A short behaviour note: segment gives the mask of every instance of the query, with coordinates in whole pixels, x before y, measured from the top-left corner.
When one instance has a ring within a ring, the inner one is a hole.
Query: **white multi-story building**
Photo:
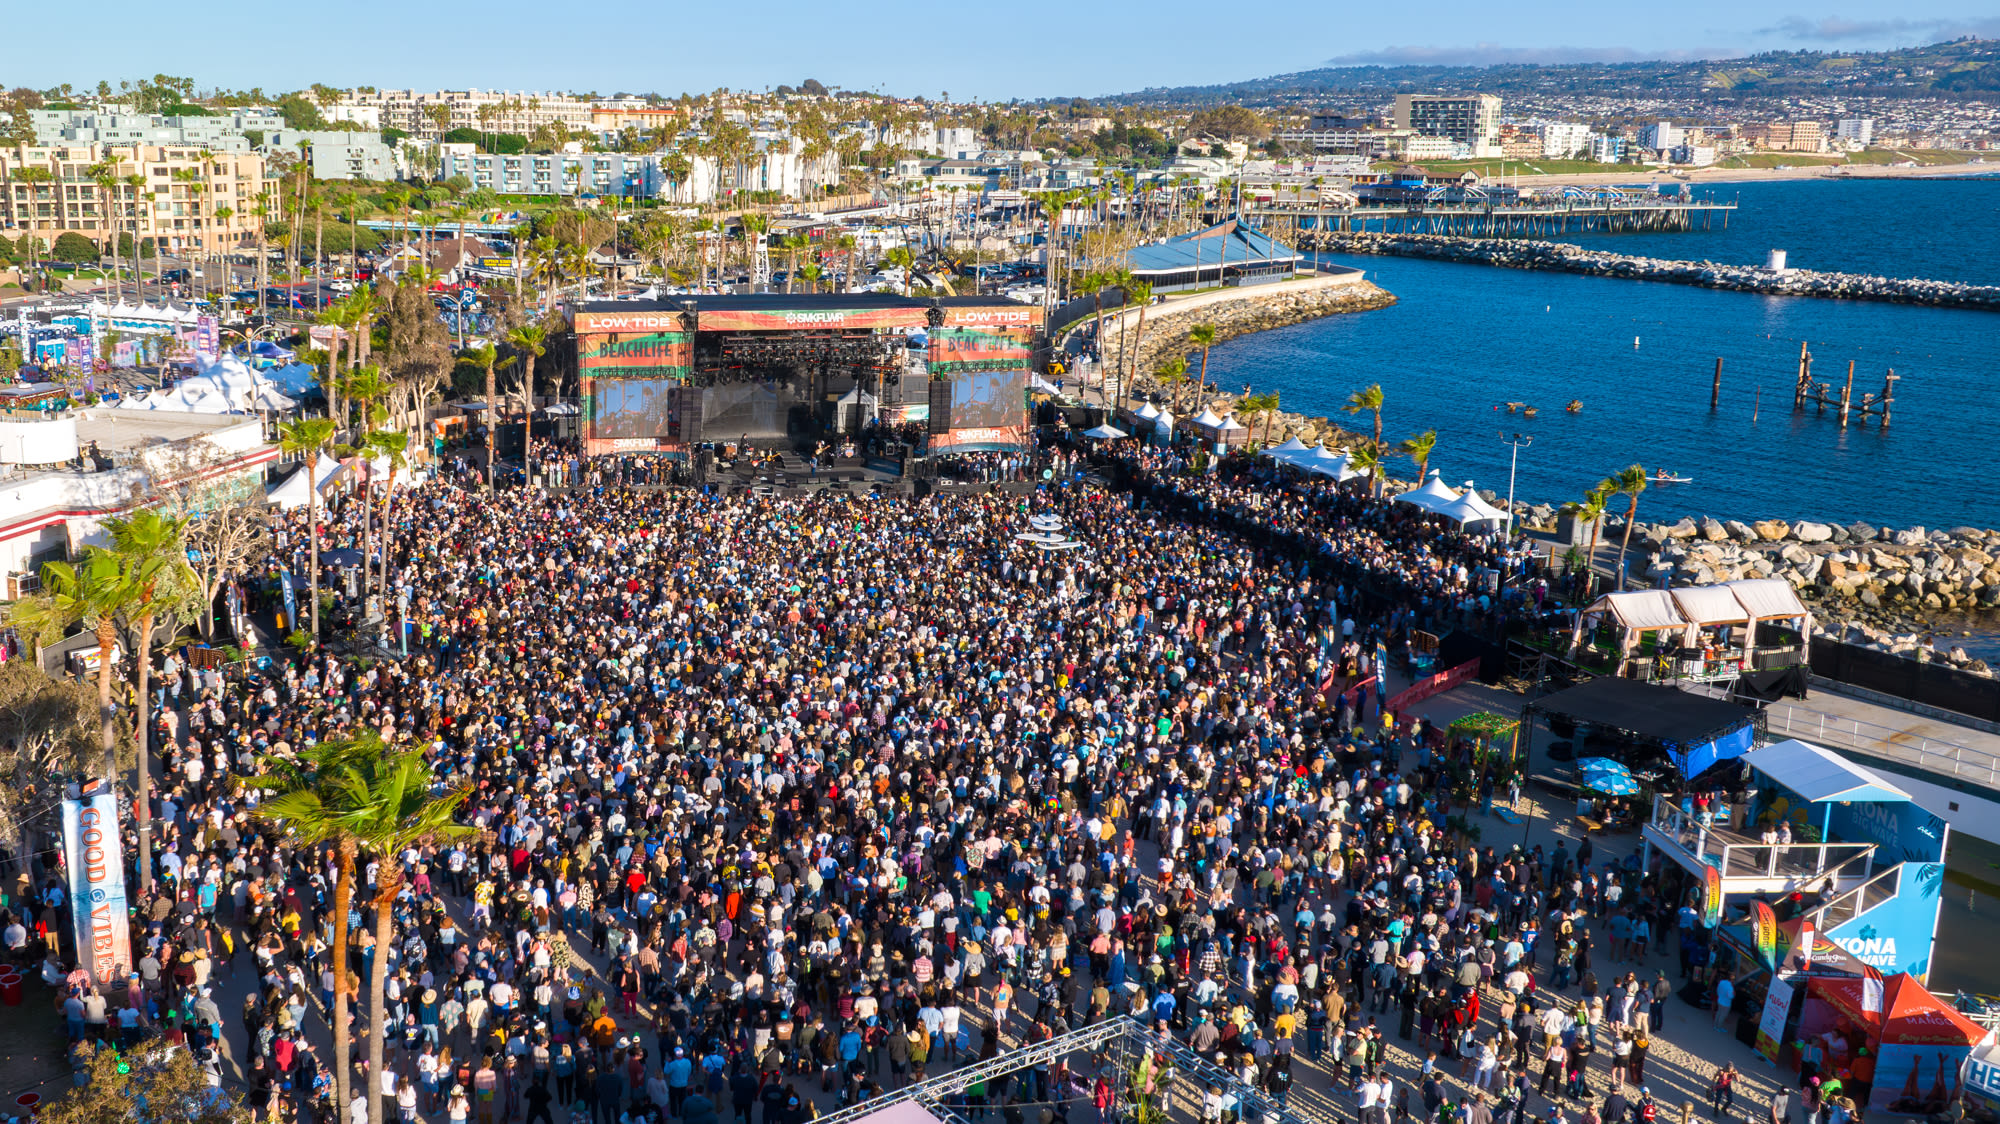
[[[1501,99],[1494,95],[1432,95],[1398,94],[1394,101],[1393,124],[1396,129],[1409,130],[1426,137],[1446,137],[1465,147],[1470,157],[1478,159],[1497,157],[1501,152]]]
[[[1844,118],[1837,121],[1835,135],[1839,140],[1865,147],[1873,142],[1875,120],[1871,118]]]
[[[1590,160],[1600,163],[1617,163],[1622,161],[1626,153],[1627,140],[1622,136],[1593,135],[1589,142]]]
[[[1686,140],[1686,129],[1667,121],[1655,121],[1640,127],[1637,139],[1640,147],[1656,151],[1667,151],[1682,145]]]
[[[378,128],[395,128],[415,136],[433,138],[454,129],[465,128],[500,133],[527,135],[544,126],[560,124],[574,131],[589,131],[592,126],[592,101],[563,94],[488,90],[430,91],[402,90],[350,91],[330,108],[333,113],[352,114],[373,113]],[[338,119],[359,121],[357,116],[344,116]]]
[[[313,178],[321,180],[389,180],[397,178],[398,168],[395,151],[375,132],[330,130],[300,130],[280,129],[269,134],[262,149],[266,154],[281,153],[296,157],[304,150],[310,155]]]
[[[1546,158],[1567,158],[1588,149],[1590,141],[1590,129],[1585,123],[1568,121],[1536,121],[1527,126],[1539,134],[1542,144],[1542,155]]]
[[[249,151],[253,146],[245,135],[246,130],[264,132],[285,127],[282,117],[271,109],[246,108],[210,115],[174,116],[93,110],[33,110],[29,113],[39,144],[48,146],[69,144],[195,146],[214,151]]]

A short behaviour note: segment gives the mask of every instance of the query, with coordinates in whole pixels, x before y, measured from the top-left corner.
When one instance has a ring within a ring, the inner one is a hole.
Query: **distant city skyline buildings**
[[[778,0],[759,8],[754,50],[686,50],[687,42],[743,43],[742,12],[713,6],[673,5],[567,16],[517,0],[498,0],[478,8],[358,1],[335,19],[303,9],[221,0],[196,19],[160,20],[157,8],[112,0],[94,9],[108,28],[145,27],[146,33],[97,36],[88,52],[20,51],[0,69],[0,84],[44,88],[67,82],[82,87],[164,71],[192,76],[202,88],[293,90],[311,84],[451,88],[533,87],[598,92],[702,93],[722,87],[753,92],[815,78],[831,86],[899,95],[994,101],[1121,94],[1155,87],[1237,82],[1337,65],[1471,65],[1724,59],[1772,49],[1864,50],[1917,45],[1965,35],[2000,38],[2000,23],[1987,0],[1909,0],[1885,18],[1881,9],[1802,10],[1790,4],[1693,0],[1669,9],[1605,7],[1564,0],[1538,5],[1524,22],[1521,9],[1455,0],[1428,6],[1420,25],[1396,7],[1328,9],[1304,0],[1277,0],[1227,34],[1200,33],[1214,8],[1170,1],[1140,9],[1021,0],[1002,9],[886,0],[833,6]],[[72,13],[56,4],[19,5],[12,26],[25,42],[57,42],[76,33]],[[245,49],[224,49],[215,28],[237,28]]]

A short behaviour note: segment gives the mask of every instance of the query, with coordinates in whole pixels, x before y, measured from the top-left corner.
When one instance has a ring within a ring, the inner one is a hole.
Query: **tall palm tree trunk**
[[[98,688],[100,708],[100,733],[106,785],[115,792],[118,778],[115,741],[115,724],[116,710],[113,700],[113,673],[111,655],[117,645],[117,634],[115,622],[107,616],[100,618],[95,630],[99,646]]]
[[[375,901],[375,947],[370,967],[369,996],[370,1030],[368,1038],[368,1072],[371,1085],[368,1094],[370,1124],[384,1124],[386,1107],[379,1091],[379,1074],[383,1073],[386,1021],[386,982],[388,953],[393,939],[392,910],[401,875],[401,857],[394,854],[383,856],[378,875],[379,886]]]
[[[317,513],[317,464],[319,457],[316,451],[308,460],[309,564],[310,569],[311,627],[312,635],[316,641],[320,633],[320,583],[319,544]],[[295,620],[291,624],[295,631],[299,622]]]
[[[1623,591],[1626,583],[1626,559],[1629,542],[1635,521],[1638,496],[1634,495],[1631,499],[1627,511],[1616,564],[1616,591]]]
[[[497,491],[497,483],[495,474],[497,421],[499,413],[497,402],[497,386],[493,363],[487,363],[485,371],[487,478],[489,495]],[[487,351],[489,359],[491,349],[489,344]]]
[[[137,757],[136,770],[136,786],[133,808],[139,845],[138,874],[140,893],[146,893],[152,889],[152,828],[149,803],[149,668],[150,643],[155,622],[152,614],[146,614],[137,622],[138,636],[134,654],[137,670],[137,697],[134,726]]]
[[[352,1032],[349,1001],[350,950],[348,916],[351,909],[356,862],[356,846],[351,840],[343,840],[337,847],[337,869],[333,906],[334,926],[331,954],[334,976],[334,1002],[331,1016],[334,1034],[335,1105],[345,1106],[351,1097],[348,1090],[352,1069]]]

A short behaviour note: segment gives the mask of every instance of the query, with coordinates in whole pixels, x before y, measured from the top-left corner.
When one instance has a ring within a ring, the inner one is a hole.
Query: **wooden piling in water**
[[[1839,425],[1842,430],[1847,428],[1852,397],[1855,368],[1855,360],[1850,360],[1846,381],[1840,395],[1839,406]]]
[[[1721,383],[1723,364],[1723,357],[1716,357],[1711,394],[1711,412],[1719,409],[1719,395]]]
[[[1807,342],[1802,339],[1799,357],[1794,402],[1795,413],[1802,410],[1810,390],[1810,372],[1811,360]]]

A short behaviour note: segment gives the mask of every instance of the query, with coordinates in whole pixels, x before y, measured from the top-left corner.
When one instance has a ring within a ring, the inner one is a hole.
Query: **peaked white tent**
[[[1442,483],[1438,470],[1432,468],[1421,486],[1398,495],[1395,501],[1409,504],[1425,511],[1436,512],[1443,506],[1458,499],[1460,492]]]
[[[1154,421],[1160,415],[1160,409],[1154,404],[1150,402],[1144,402],[1134,413],[1135,419],[1150,422]]]
[[[1128,436],[1126,432],[1106,423],[1086,431],[1083,436],[1093,439],[1105,440],[1121,438]]]
[[[293,510],[308,505],[308,475],[311,465],[302,462],[292,474],[267,490],[267,501],[283,510]],[[343,470],[343,464],[338,458],[331,456],[321,456],[318,461],[315,483],[323,494],[328,483]]]
[[[1292,459],[1298,455],[1310,452],[1311,448],[1303,443],[1297,436],[1293,435],[1280,445],[1263,450],[1261,455],[1267,456],[1273,459],[1283,461]]]
[[[1223,419],[1210,408],[1205,407],[1189,424],[1197,428],[1214,431],[1219,431],[1224,425]]]
[[[1177,423],[1177,419],[1169,410],[1162,408],[1154,420],[1155,429],[1162,438],[1170,438]]]
[[[1458,523],[1464,530],[1487,529],[1506,524],[1507,515],[1483,500],[1478,494],[1471,481],[1467,481],[1463,491],[1456,499],[1436,508],[1434,513]]]

